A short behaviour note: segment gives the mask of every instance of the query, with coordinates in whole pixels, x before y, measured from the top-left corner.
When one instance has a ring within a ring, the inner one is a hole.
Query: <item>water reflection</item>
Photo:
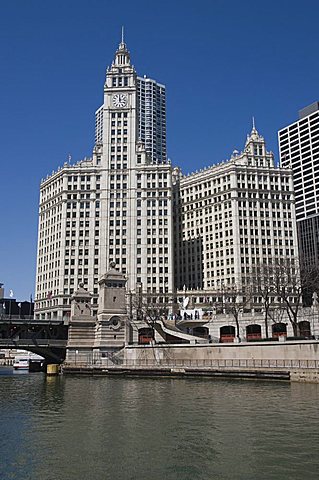
[[[318,463],[316,452],[319,446],[318,385],[191,379],[134,379],[90,377],[45,377],[42,373],[23,376],[2,376],[0,382],[0,429],[4,434],[1,439],[1,457],[7,459],[8,465],[0,467],[0,480],[12,478],[39,480],[108,479],[163,479],[167,480],[222,479],[317,479]]]

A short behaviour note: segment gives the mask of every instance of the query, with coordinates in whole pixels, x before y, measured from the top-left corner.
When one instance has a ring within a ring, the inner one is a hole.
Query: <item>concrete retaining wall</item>
[[[129,362],[133,360],[168,360],[172,361],[177,360],[202,360],[236,360],[276,360],[299,361],[308,360],[319,361],[319,341],[311,340],[306,341],[274,342],[250,343],[209,344],[193,345],[163,345],[129,346],[125,348],[125,359]]]
[[[157,344],[142,346],[126,346],[120,361],[115,363],[111,358],[94,358],[92,352],[72,363],[64,365],[64,373],[74,373],[110,375],[129,375],[150,376],[154,375],[201,376],[239,378],[248,378],[281,379],[293,381],[319,383],[319,341],[311,340],[307,341],[219,344],[177,345]]]
[[[308,369],[306,370],[299,369],[297,370],[291,370],[290,373],[290,380],[293,381],[298,382],[315,383],[319,383],[319,370]]]

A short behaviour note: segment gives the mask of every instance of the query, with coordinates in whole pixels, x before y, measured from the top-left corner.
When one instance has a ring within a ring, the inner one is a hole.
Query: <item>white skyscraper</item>
[[[153,164],[162,164],[167,163],[166,138],[166,97],[165,86],[158,83],[155,80],[145,77],[136,77],[137,97],[136,105],[138,117],[137,127],[138,131],[138,139],[144,144],[146,152]],[[103,124],[104,120],[103,113],[103,105],[95,112],[95,143],[101,143],[103,136]]]
[[[166,101],[165,86],[160,84],[153,80],[145,76],[142,78],[138,76],[137,81],[138,106],[139,114],[138,135],[140,140],[144,143],[146,152],[150,155],[152,162],[162,164],[167,162],[166,142]]]
[[[114,261],[128,278],[128,288],[132,291],[138,286],[146,292],[164,294],[173,290],[172,184],[172,168],[166,161],[165,109],[165,89],[152,80],[144,79],[138,80],[125,43],[122,39],[112,64],[107,70],[104,92],[104,103],[96,113],[96,141],[92,158],[81,161],[74,165],[66,164],[41,183],[36,295],[36,315],[41,318],[68,316],[70,309],[70,297],[81,281],[94,294],[95,314],[97,309],[99,277],[107,271],[110,262]]]
[[[95,143],[92,156],[73,164],[68,162],[41,182],[40,193],[35,313],[38,318],[68,317],[70,313],[70,299],[81,282],[93,296],[93,316],[98,312],[98,280],[106,273],[112,261],[127,276],[127,290],[148,293],[150,301],[167,303],[176,289],[198,291],[202,302],[223,286],[242,286],[246,279],[257,278],[261,266],[288,259],[293,260],[298,254],[296,239],[294,200],[291,171],[275,168],[272,153],[267,152],[264,140],[254,127],[248,138],[243,153],[235,152],[230,161],[184,177],[177,168],[173,170],[167,159],[166,146],[165,87],[148,78],[138,77],[131,63],[128,50],[123,38],[106,73],[103,104],[95,113]],[[173,229],[173,188],[174,192],[174,234]]]
[[[279,264],[284,260],[294,262],[298,254],[293,185],[291,171],[275,167],[273,154],[267,151],[264,139],[254,127],[247,139],[243,153],[235,151],[230,160],[189,175],[176,177],[175,198],[175,236],[176,242],[175,261],[176,287],[206,291],[218,291],[221,287],[244,286],[247,278],[247,284],[256,283],[262,267]]]

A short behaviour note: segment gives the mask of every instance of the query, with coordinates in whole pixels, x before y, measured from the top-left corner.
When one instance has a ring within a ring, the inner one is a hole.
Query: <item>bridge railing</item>
[[[45,323],[60,323],[65,322],[70,319],[68,318],[36,318],[35,319],[33,315],[7,315],[1,314],[0,317],[0,322],[4,323],[7,322],[12,322],[10,323],[19,322],[17,323],[26,322],[33,322],[38,324]]]
[[[41,347],[60,347],[58,348],[66,347],[67,343],[67,339],[41,339],[35,338],[37,339],[27,338],[17,339],[11,338],[13,339],[0,339],[0,348],[13,348],[32,347],[36,346]]]
[[[0,321],[5,322],[5,321],[9,321],[13,322],[19,320],[26,321],[30,321],[35,320],[33,315],[17,315],[1,314],[0,317]]]

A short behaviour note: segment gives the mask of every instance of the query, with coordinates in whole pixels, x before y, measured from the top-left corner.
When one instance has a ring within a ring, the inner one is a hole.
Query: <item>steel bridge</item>
[[[44,320],[40,320],[29,317],[22,318],[6,315],[0,316],[0,349],[20,349],[27,350],[40,355],[44,357],[47,363],[62,363],[65,357],[68,335],[68,325],[65,321],[56,319]]]

